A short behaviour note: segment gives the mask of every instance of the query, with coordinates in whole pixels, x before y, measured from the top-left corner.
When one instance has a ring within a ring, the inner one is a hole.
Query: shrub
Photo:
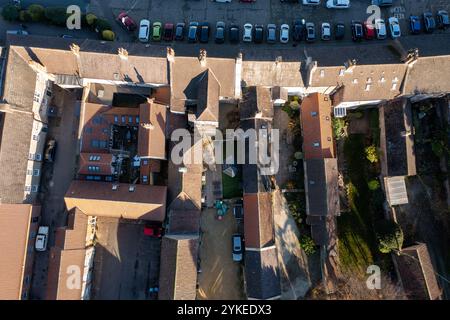
[[[404,236],[402,230],[398,224],[391,220],[380,220],[375,226],[376,238],[377,236],[379,251],[383,253],[389,253],[394,250],[401,250],[403,244]]]
[[[95,26],[97,20],[98,20],[97,16],[93,15],[95,14],[89,13],[85,15],[85,21],[87,25],[93,27],[91,26]]]
[[[110,24],[107,20],[102,19],[98,19],[96,20],[95,21],[95,31],[99,33],[101,33],[106,30],[112,30],[112,28]]]
[[[66,20],[67,22],[68,15],[66,11],[66,8],[60,7],[49,7],[45,9],[45,18],[51,23],[55,25],[63,26],[66,25]]]
[[[109,30],[104,30],[102,33],[102,39],[105,40],[110,41],[114,41],[115,39],[115,33],[113,31]]]
[[[336,140],[340,140],[341,138],[345,137],[346,133],[346,129],[348,124],[347,121],[342,118],[333,118],[332,123],[333,130],[334,134]]]
[[[371,145],[365,148],[365,153],[367,160],[371,162],[371,163],[375,163],[378,162],[378,154],[377,149],[375,145]]]
[[[435,139],[431,142],[432,151],[436,157],[441,158],[444,153],[444,148],[445,150],[444,144],[441,140]]]
[[[311,237],[307,236],[308,235],[303,235],[300,239],[300,246],[305,252],[308,255],[314,254],[316,251],[316,246],[314,242]]]
[[[45,16],[45,8],[41,5],[35,4],[31,4],[27,9],[27,11],[30,15],[33,22],[39,22],[44,20]]]
[[[3,18],[8,21],[14,21],[18,19],[19,19],[19,10],[16,6],[12,5],[7,5],[2,8],[2,13],[1,13]]]
[[[32,19],[29,13],[25,10],[21,10],[19,13],[19,20],[22,22],[28,22],[32,21]]]
[[[374,191],[379,189],[380,188],[380,184],[378,180],[374,179],[368,182],[368,186],[369,190]]]

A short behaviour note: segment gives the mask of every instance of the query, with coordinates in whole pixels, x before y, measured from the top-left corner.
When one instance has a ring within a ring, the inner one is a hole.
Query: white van
[[[147,43],[149,39],[150,25],[150,21],[146,19],[144,19],[140,21],[139,34],[139,41],[145,43],[146,41]]]

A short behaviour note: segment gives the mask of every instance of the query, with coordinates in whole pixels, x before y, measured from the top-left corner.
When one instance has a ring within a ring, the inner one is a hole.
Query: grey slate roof
[[[246,251],[245,256],[245,276],[247,297],[254,299],[269,299],[278,298],[281,294],[280,278],[278,268],[278,260],[276,248],[274,247],[260,251]]]
[[[3,90],[3,100],[14,108],[19,110],[30,111],[32,110],[33,101],[34,97],[36,80],[36,73],[22,57],[14,50],[8,50],[7,66]]]
[[[197,270],[198,246],[198,235],[167,235],[162,238],[160,272],[159,287],[160,291],[158,297],[161,300],[194,300],[196,296]]]
[[[306,160],[306,169],[307,181],[305,181],[307,190],[307,214],[314,216],[331,216],[336,215],[339,211],[338,177],[337,162],[335,158],[327,158],[325,159],[312,159]]]
[[[31,203],[33,198],[24,199],[24,191],[27,168],[33,120],[33,115],[25,113],[6,113],[0,112],[0,203]]]

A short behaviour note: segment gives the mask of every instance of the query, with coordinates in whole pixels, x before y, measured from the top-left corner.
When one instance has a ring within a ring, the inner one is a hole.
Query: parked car
[[[335,27],[334,33],[335,37],[336,40],[340,40],[344,39],[345,35],[345,24],[341,22],[340,22],[336,24]]]
[[[424,13],[423,14],[424,26],[425,32],[430,33],[431,33],[435,30],[436,26],[435,20],[431,12],[426,12]]]
[[[305,37],[305,33],[306,29],[305,24],[305,20],[303,19],[301,20],[295,20],[293,26],[293,41],[298,42],[302,41]]]
[[[419,34],[421,30],[421,26],[420,19],[418,16],[415,16],[411,15],[409,19],[410,25],[410,30],[412,34]]]
[[[49,162],[51,163],[55,161],[56,152],[57,148],[57,143],[55,139],[50,139],[47,143],[44,155],[44,161]]]
[[[202,43],[206,43],[209,41],[209,37],[210,31],[209,23],[205,22],[200,25],[200,31],[199,41]]]
[[[142,43],[148,42],[149,38],[150,30],[150,21],[146,19],[142,19],[140,22],[139,33],[138,37],[140,42],[144,42]]]
[[[369,21],[364,21],[363,25],[364,35],[365,39],[369,40],[374,39],[376,35],[375,28],[373,24],[368,22]]]
[[[363,26],[361,22],[353,20],[351,23],[352,39],[354,41],[361,41],[363,38]]]
[[[392,6],[393,4],[393,0],[372,0],[372,4],[375,5],[382,7],[387,6]]]
[[[36,237],[35,248],[36,250],[41,252],[46,251],[47,247],[49,231],[49,227],[47,226],[41,226],[38,228],[38,232]]]
[[[199,23],[197,22],[192,22],[189,24],[188,37],[188,42],[193,43],[197,42],[198,40],[198,29]]]
[[[314,23],[310,22],[307,22],[306,25],[306,31],[307,29],[306,36],[306,41],[312,43],[310,42],[314,42],[316,37],[315,32],[315,27]]]
[[[180,41],[184,40],[185,28],[185,23],[177,23],[175,30],[175,40]]]
[[[225,41],[225,23],[221,21],[220,21],[216,23],[215,39],[215,43],[224,43]]]
[[[256,0],[239,0],[239,2],[246,2],[247,3],[256,2]]]
[[[8,30],[7,29],[6,34],[14,34],[27,36],[29,34],[28,31],[22,30]]]
[[[326,7],[330,9],[345,9],[350,8],[350,0],[328,0],[326,4]]]
[[[161,225],[162,224],[154,223],[146,223],[144,227],[144,235],[147,236],[154,238],[161,238],[163,233],[163,229]]]
[[[242,236],[239,234],[233,234],[232,239],[232,255],[233,261],[238,262],[242,261],[243,257],[243,253]]]
[[[243,219],[243,205],[242,200],[238,200],[235,204],[233,208],[233,214],[235,218],[235,219],[239,221]]]
[[[444,29],[450,26],[450,21],[448,12],[444,10],[439,10],[436,15],[437,25],[438,28]]]
[[[214,0],[215,2],[224,3],[231,3],[231,0]]]
[[[252,24],[248,23],[247,22],[244,26],[243,41],[244,42],[251,42],[252,40],[252,32],[253,28]]]
[[[331,39],[331,25],[329,23],[325,22],[321,24],[321,39],[325,41],[327,41]]]
[[[320,0],[303,0],[303,5],[318,5],[320,4]]]
[[[264,29],[263,25],[255,24],[253,31],[253,41],[256,43],[262,43],[264,39]]]
[[[290,29],[288,24],[282,24],[280,28],[280,42],[285,44],[289,42],[289,29]]]
[[[276,25],[274,24],[268,24],[267,27],[267,32],[266,39],[267,43],[272,44],[276,42]]]
[[[128,31],[131,32],[135,31],[137,29],[137,25],[136,24],[131,17],[130,18],[126,12],[122,12],[117,16],[116,20],[120,25]]]
[[[155,41],[159,41],[161,40],[162,28],[162,23],[160,22],[155,22],[153,23],[152,34],[152,40]]]
[[[174,24],[170,23],[165,23],[164,28],[163,39],[166,41],[173,41],[174,33]]]
[[[383,40],[381,39],[386,39],[387,35],[387,32],[386,25],[383,19],[376,19],[375,22],[375,28],[377,39]]]
[[[229,41],[232,43],[238,43],[239,41],[239,26],[237,25],[231,25],[229,29]]]
[[[398,19],[395,17],[390,17],[388,21],[389,21],[389,24],[391,36],[394,39],[399,38],[401,35],[400,25]]]

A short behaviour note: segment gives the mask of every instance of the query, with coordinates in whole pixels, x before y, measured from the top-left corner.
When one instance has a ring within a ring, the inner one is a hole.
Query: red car
[[[164,26],[163,39],[166,41],[171,41],[173,40],[174,32],[174,24],[170,23],[166,23]]]
[[[163,230],[160,224],[146,224],[144,228],[144,235],[149,236],[155,238],[161,238],[162,236]]]
[[[127,30],[131,32],[136,30],[137,28],[137,24],[130,18],[126,12],[123,12],[119,14],[116,20],[119,24]]]
[[[375,38],[375,29],[374,25],[365,21],[363,25],[365,39],[370,40]]]

